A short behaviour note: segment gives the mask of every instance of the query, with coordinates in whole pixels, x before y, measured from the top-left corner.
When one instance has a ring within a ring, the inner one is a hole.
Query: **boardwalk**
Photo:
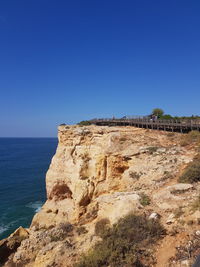
[[[91,123],[96,125],[103,126],[132,126],[136,127],[149,129],[160,130],[175,132],[187,133],[188,132],[194,130],[200,131],[200,120],[185,120],[187,119],[180,120],[164,120],[158,119],[154,121],[152,119],[144,117],[133,117],[127,118],[128,117],[119,119],[115,118],[106,119],[105,118],[101,119],[95,119],[91,120]]]

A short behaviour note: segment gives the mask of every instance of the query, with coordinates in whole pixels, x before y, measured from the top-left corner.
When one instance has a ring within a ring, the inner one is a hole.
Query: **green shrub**
[[[110,226],[110,222],[109,219],[105,218],[104,218],[100,220],[96,223],[95,228],[95,234],[99,236],[103,237],[104,234],[109,227]]]
[[[145,266],[152,266],[150,265],[156,262],[152,254],[152,245],[161,238],[165,234],[165,230],[161,225],[159,221],[148,220],[145,216],[142,216],[130,214],[122,219],[120,219],[118,223],[114,224],[112,228],[105,227],[105,232],[101,233],[102,241],[97,243],[94,248],[89,251],[87,255],[83,255],[80,259],[80,261],[74,266],[79,267],[104,267],[108,266],[113,267],[136,266],[134,267]]]
[[[160,108],[154,108],[152,111],[152,115],[154,115],[158,116],[158,118],[162,117],[164,115],[164,111]]]
[[[146,193],[141,193],[140,196],[140,200],[139,200],[141,205],[145,206],[150,205],[151,201],[151,200],[148,195],[144,194]]]
[[[162,115],[161,114],[160,119],[167,120],[172,120],[174,118],[169,114],[164,114],[166,115]]]
[[[86,120],[79,122],[78,125],[81,126],[86,126],[91,125],[91,122],[87,120]]]
[[[55,242],[63,240],[73,231],[73,225],[69,224],[71,223],[66,222],[65,223],[61,223],[56,227],[52,228],[48,233],[49,236],[51,240],[51,242]]]
[[[179,178],[179,182],[188,183],[192,183],[200,181],[200,154],[198,154],[193,160],[192,162],[188,164],[188,165],[181,176]]]

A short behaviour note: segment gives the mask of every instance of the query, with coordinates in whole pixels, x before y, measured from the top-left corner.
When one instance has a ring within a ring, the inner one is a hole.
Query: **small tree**
[[[158,116],[157,117],[159,118],[163,116],[164,112],[163,110],[159,108],[155,108],[154,110],[153,108],[152,115]]]
[[[169,120],[174,118],[169,114],[164,114],[163,116],[162,114],[162,119],[164,119]]]

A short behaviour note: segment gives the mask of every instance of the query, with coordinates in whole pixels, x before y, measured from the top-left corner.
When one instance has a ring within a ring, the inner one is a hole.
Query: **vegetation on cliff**
[[[77,124],[80,126],[86,126],[91,125],[91,122],[88,120],[84,120],[80,122]]]
[[[161,238],[162,238],[165,233],[165,230],[158,220],[154,220],[148,219],[142,215],[138,215],[130,214],[120,220],[110,228],[106,219],[102,220],[100,224],[99,221],[96,226],[96,231],[102,239],[102,241],[97,243],[92,250],[89,251],[87,255],[83,255],[79,262],[74,266],[79,267],[87,267],[112,266],[110,267],[119,266],[149,266],[150,263],[155,263],[155,261],[152,254],[153,250],[153,244]]]
[[[158,118],[162,117],[164,113],[164,111],[162,109],[158,108],[154,108],[152,112],[152,115],[158,116]]]
[[[191,145],[195,145],[200,146],[200,132],[198,131],[192,131],[187,134],[182,135],[180,144],[183,146]]]
[[[22,241],[19,247],[10,256],[8,264],[12,263],[12,266],[47,266],[73,267],[93,267],[168,266],[169,260],[175,261],[172,266],[178,266],[183,260],[188,259],[193,263],[194,259],[184,253],[184,259],[175,255],[175,249],[182,246],[186,248],[191,236],[197,232],[199,238],[199,209],[200,205],[199,196],[200,184],[196,174],[198,170],[198,155],[199,133],[195,132],[184,134],[154,131],[129,127],[101,127],[91,126],[83,127],[75,126],[65,126],[58,129],[59,145],[46,176],[47,200],[40,212],[35,215],[30,228],[28,238]],[[183,169],[187,169],[195,164],[195,171],[190,169],[189,174],[196,185],[176,183]]]
[[[182,136],[181,141],[182,142],[180,142],[182,146],[186,146],[191,145],[195,146],[197,153],[197,154],[189,164],[188,164],[183,173],[179,178],[179,182],[186,183],[192,183],[199,182],[200,180],[200,138],[200,132],[196,131],[192,131],[187,134]]]
[[[199,182],[200,180],[200,154],[198,154],[193,160],[192,162],[188,164],[188,165],[181,176],[180,175],[179,182],[188,183],[192,183]]]

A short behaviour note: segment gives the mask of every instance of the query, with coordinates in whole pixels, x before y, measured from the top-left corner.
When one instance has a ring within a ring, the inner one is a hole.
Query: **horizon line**
[[[14,137],[10,136],[12,137],[7,136],[3,136],[1,137],[0,135],[0,138],[57,138],[57,136],[49,137],[25,137],[27,136],[23,137],[24,136],[20,137],[16,137],[12,136]]]

